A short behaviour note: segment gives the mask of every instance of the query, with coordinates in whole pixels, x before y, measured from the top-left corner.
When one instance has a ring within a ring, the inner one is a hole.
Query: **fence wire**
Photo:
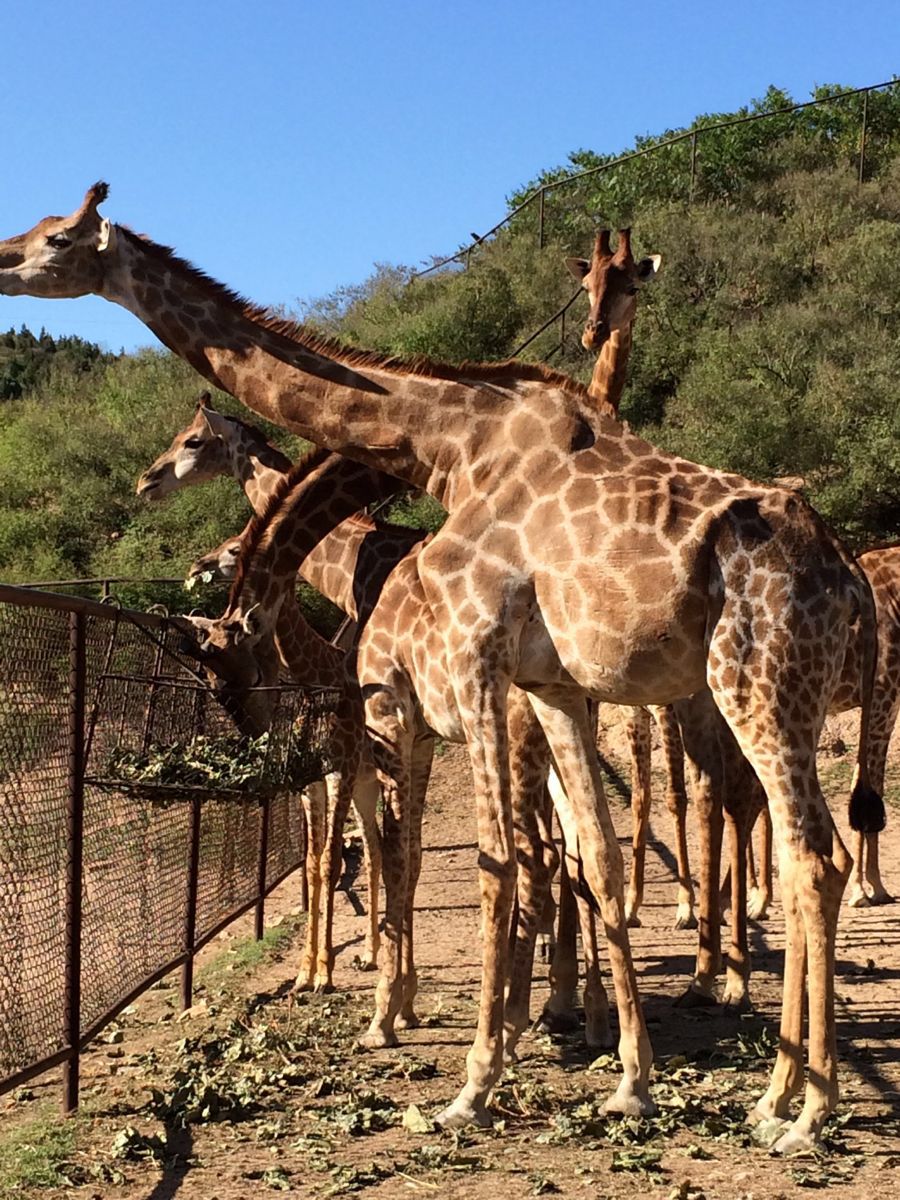
[[[208,936],[261,899],[267,890],[302,862],[304,838],[298,791],[303,779],[322,777],[334,696],[284,689],[287,700],[270,726],[266,765],[283,772],[293,763],[290,786],[242,794],[230,790],[133,787],[102,777],[115,752],[164,744],[198,733],[213,734],[227,717],[188,669],[177,671],[178,630],[159,618],[149,631],[122,614],[91,602],[44,598],[4,587],[0,596],[0,1092],[78,1048],[66,1034],[66,963],[72,925],[71,903],[67,903],[67,807],[71,795],[69,713],[71,690],[70,611],[83,611],[87,753],[83,774],[83,833],[80,900],[80,1035],[94,1031],[165,969],[184,962]]]

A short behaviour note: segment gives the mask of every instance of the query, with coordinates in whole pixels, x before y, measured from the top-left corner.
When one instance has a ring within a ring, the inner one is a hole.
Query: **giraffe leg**
[[[854,850],[853,857],[853,864],[846,903],[850,907],[856,908],[867,907],[871,903],[870,898],[865,886],[865,835],[860,832],[854,832],[853,837]]]
[[[380,796],[380,788],[374,770],[367,765],[359,771],[353,793],[353,804],[362,830],[364,850],[364,864],[367,881],[368,901],[367,912],[368,922],[364,952],[361,958],[361,970],[376,970],[380,944],[379,923],[379,888],[382,870],[381,842],[377,820],[377,802]]]
[[[504,1055],[508,1062],[514,1059],[517,1042],[528,1025],[532,974],[537,933],[550,891],[550,881],[545,852],[542,811],[547,806],[545,781],[549,766],[549,749],[539,722],[524,693],[514,688],[510,690],[508,714],[511,797],[517,864],[517,891],[516,916],[511,933],[510,974],[506,998]]]
[[[895,676],[900,667],[899,655],[893,644],[881,648],[882,632],[879,633],[879,664],[869,728],[869,766],[872,786],[883,795],[885,767],[889,743],[900,707],[900,687],[896,687]],[[860,907],[893,903],[894,899],[886,889],[880,875],[878,833],[865,834],[855,833],[854,838],[854,862],[848,892],[847,904],[852,907]],[[895,634],[891,641],[900,641]],[[881,661],[883,653],[887,661]]]
[[[568,870],[564,865],[560,878],[560,893],[556,944],[549,972],[550,994],[541,1017],[541,1027],[550,1032],[561,1033],[570,1031],[578,1027],[578,1019],[575,1009],[575,999],[578,980],[578,970],[576,944],[576,925],[578,913]],[[563,839],[563,860],[565,864],[566,850]]]
[[[333,924],[335,895],[341,872],[344,829],[351,804],[356,774],[355,768],[331,773],[325,781],[329,796],[329,819],[321,872],[324,894],[323,935],[319,944],[314,987],[315,992],[328,993],[334,990],[333,979],[334,956],[333,939]]]
[[[881,878],[879,860],[879,834],[875,833],[865,834],[866,855],[865,876],[870,889],[870,904],[879,905],[894,903],[894,898],[886,889]]]
[[[748,915],[750,919],[759,921],[765,918],[772,898],[773,880],[772,823],[765,799],[756,825],[761,828],[760,861],[763,881],[759,882],[754,869],[751,881],[751,887],[748,902]],[[752,837],[748,842],[748,860],[752,863]]]
[[[723,1002],[727,1010],[733,1013],[750,1012],[752,1008],[749,991],[750,961],[747,916],[747,850],[755,818],[765,803],[761,787],[723,720],[721,730],[725,770],[724,801],[725,817],[729,830],[731,893],[730,913],[731,941],[726,960],[726,978]]]
[[[675,1003],[680,1007],[716,1006],[715,983],[721,968],[721,928],[719,904],[719,880],[723,827],[722,792],[722,758],[717,729],[718,719],[709,692],[705,690],[673,706],[681,731],[698,825],[700,843],[698,948],[694,978],[688,988]]]
[[[303,913],[309,913],[309,878],[306,868],[306,864],[309,851],[309,830],[306,812],[302,797],[299,797],[299,810],[300,814],[299,829],[301,857],[305,867],[301,873],[301,886],[300,909]]]
[[[606,1102],[605,1111],[634,1115],[649,1115],[656,1111],[648,1087],[652,1053],[638,994],[636,975],[631,955],[625,918],[622,858],[605,799],[594,742],[593,725],[584,699],[576,698],[564,708],[550,706],[536,695],[530,696],[551,747],[562,786],[554,797],[564,830],[571,825],[577,832],[577,844],[585,883],[603,918],[617,1000],[620,1030],[619,1053],[623,1069],[623,1078],[615,1094]]]
[[[545,898],[538,926],[537,947],[542,960],[549,962],[554,955],[557,917],[557,906],[553,895],[552,882],[560,868],[560,858],[553,838],[552,825],[553,812],[548,790],[545,786],[542,790],[541,804],[538,813],[538,824],[542,847],[542,854],[547,882]]]
[[[307,851],[305,869],[308,885],[309,904],[304,953],[294,987],[296,991],[312,990],[314,983],[320,932],[322,880],[322,863],[326,833],[328,801],[325,782],[317,781],[310,785],[302,794],[307,830]]]
[[[442,1128],[455,1129],[472,1124],[485,1127],[493,1122],[486,1101],[503,1068],[504,994],[507,975],[510,921],[516,882],[513,822],[511,812],[506,693],[508,689],[501,684],[492,647],[482,646],[473,665],[471,644],[459,669],[453,671],[459,709],[466,730],[477,803],[479,867],[483,936],[481,989],[476,1037],[466,1057],[467,1081],[456,1099],[435,1118]]]
[[[803,1086],[804,1073],[803,1056],[803,1010],[807,963],[806,937],[795,888],[793,864],[788,861],[786,873],[781,862],[781,885],[785,924],[785,959],[782,1012],[778,1051],[769,1086],[750,1114],[750,1124],[773,1120],[788,1122],[790,1114],[790,1102]]]
[[[697,920],[694,914],[694,892],[690,869],[686,827],[687,803],[684,769],[684,749],[676,717],[671,706],[650,708],[661,732],[667,780],[665,798],[666,805],[675,822],[676,857],[678,876],[677,906],[674,927],[678,929],[697,929]]]
[[[549,786],[567,844],[577,848],[565,854],[565,873],[569,883],[569,894],[574,896],[581,933],[585,967],[585,984],[583,996],[585,1019],[585,1041],[589,1048],[611,1048],[615,1043],[610,1026],[608,1001],[601,977],[596,919],[592,904],[593,898],[583,881],[583,865],[577,851],[578,835],[571,808],[563,794],[556,771],[550,773]],[[573,986],[577,979],[577,961]],[[573,960],[575,955],[573,937]]]
[[[818,1143],[823,1125],[838,1099],[836,1027],[834,1016],[834,969],[837,916],[850,868],[850,859],[834,825],[816,776],[816,750],[828,700],[843,659],[848,631],[846,607],[828,611],[828,592],[816,593],[825,634],[815,640],[816,655],[800,655],[810,643],[811,626],[802,607],[784,606],[779,638],[771,638],[771,619],[764,606],[748,607],[743,599],[746,571],[741,572],[740,600],[728,594],[709,649],[709,679],[717,704],[766,792],[779,850],[780,881],[785,898],[787,941],[780,1048],[769,1088],[750,1117],[786,1119],[791,1094],[800,1087],[803,1073],[803,981],[806,973],[808,1005],[808,1074],[802,1112],[777,1140],[774,1151],[787,1154],[810,1149]],[[802,595],[804,579],[800,572],[791,585]]]
[[[397,1045],[395,1023],[403,1005],[403,938],[404,916],[406,910],[410,853],[410,764],[411,753],[409,723],[398,716],[399,706],[392,691],[385,688],[366,699],[366,716],[383,803],[382,859],[385,896],[381,972],[375,992],[375,1011],[368,1032],[360,1038],[360,1045],[373,1048]]]
[[[417,740],[413,748],[411,771],[410,825],[406,895],[403,923],[401,955],[402,990],[401,1007],[395,1022],[396,1028],[407,1029],[415,1028],[420,1024],[414,1009],[418,981],[414,955],[414,901],[421,868],[422,854],[422,825],[426,795],[433,761],[434,741],[431,736]]]
[[[633,848],[631,871],[626,897],[626,920],[629,927],[641,927],[641,922],[638,913],[643,897],[645,859],[652,795],[651,766],[650,715],[646,708],[632,707],[626,726],[631,758],[631,795],[633,830],[632,844]]]

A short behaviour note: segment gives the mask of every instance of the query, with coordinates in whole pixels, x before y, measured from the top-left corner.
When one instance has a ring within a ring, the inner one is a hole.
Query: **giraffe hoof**
[[[619,1088],[601,1107],[601,1115],[618,1115],[632,1117],[650,1117],[657,1113],[657,1107],[649,1095],[641,1096],[634,1090],[632,1084],[626,1084],[624,1080]]]
[[[313,990],[315,994],[322,995],[326,995],[334,993],[335,987],[332,981],[328,979],[320,979],[316,978]]]
[[[397,1028],[406,1030],[419,1028],[421,1022],[414,1012],[411,1011],[407,1013],[400,1013],[395,1020],[395,1024]]]
[[[869,899],[871,905],[876,906],[892,904],[896,902],[895,897],[882,888],[873,891]]]
[[[738,1016],[754,1012],[753,1004],[749,996],[746,991],[732,998],[727,992],[723,997],[723,1009],[726,1016]]]
[[[626,926],[629,928],[642,928],[642,923],[637,913],[633,911],[631,912],[626,912]]]
[[[766,1148],[772,1148],[790,1125],[788,1120],[776,1117],[764,1117],[755,1110],[748,1119],[753,1124],[752,1139],[756,1144]]]
[[[376,957],[367,954],[363,956],[356,956],[352,961],[351,965],[353,969],[359,972],[371,972],[377,969]]]
[[[444,1130],[457,1130],[472,1126],[485,1129],[493,1127],[493,1119],[486,1107],[482,1104],[475,1104],[464,1100],[460,1097],[435,1117],[435,1123]]]
[[[537,1028],[540,1032],[559,1035],[571,1033],[578,1029],[580,1023],[577,1015],[571,1012],[553,1012],[545,1007],[537,1023]]]
[[[783,1157],[798,1154],[807,1154],[816,1149],[820,1140],[806,1129],[798,1129],[798,1123],[794,1122],[787,1130],[771,1147],[771,1153]]]
[[[693,981],[690,986],[674,1002],[674,1007],[688,1010],[698,1008],[706,1008],[717,1007],[719,1002],[715,994]]]
[[[847,900],[847,906],[854,908],[861,908],[870,906],[872,902],[870,898],[861,886],[856,886],[851,892]]]
[[[761,921],[766,917],[768,910],[770,899],[768,894],[757,889],[752,889],[748,897],[747,912],[748,918],[755,921]]]
[[[393,1031],[387,1031],[380,1028],[370,1028],[366,1033],[360,1036],[357,1043],[360,1047],[367,1049],[377,1049],[392,1048],[399,1045],[398,1039]]]
[[[678,912],[674,924],[674,929],[679,930],[693,930],[698,928],[698,920],[692,911],[690,909],[685,913]]]
[[[304,976],[300,976],[295,981],[291,989],[291,993],[304,993],[314,991],[314,984],[311,978]]]

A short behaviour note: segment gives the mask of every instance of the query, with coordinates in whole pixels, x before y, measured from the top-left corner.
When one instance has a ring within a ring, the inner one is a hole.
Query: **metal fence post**
[[[66,891],[64,1040],[70,1054],[63,1065],[63,1111],[70,1114],[78,1107],[80,1055],[83,843],[85,703],[86,682],[85,617],[83,612],[71,611],[69,617],[68,784],[66,814]]]
[[[539,236],[538,245],[541,250],[544,248],[545,226],[545,188],[540,188],[539,209]]]
[[[689,203],[693,203],[694,198],[696,175],[697,153],[697,143],[698,139],[697,130],[694,130],[691,135],[690,181],[689,194]]]
[[[257,900],[255,914],[255,934],[256,940],[261,940],[264,933],[264,915],[267,872],[268,844],[270,809],[270,799],[269,795],[264,795],[260,802],[261,814],[261,823],[259,845],[259,855],[257,875]]]
[[[183,1012],[192,1006],[192,998],[198,887],[201,816],[201,796],[195,795],[191,801],[189,833],[190,841],[184,936],[184,949],[186,956],[181,972],[181,1005]]]
[[[869,91],[863,92],[863,104],[860,141],[858,172],[858,186],[862,185],[864,178],[868,107]]]

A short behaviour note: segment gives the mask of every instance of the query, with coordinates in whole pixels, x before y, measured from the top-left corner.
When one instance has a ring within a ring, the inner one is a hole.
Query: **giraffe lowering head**
[[[619,231],[617,246],[614,252],[611,247],[611,230],[602,230],[596,237],[591,259],[575,258],[565,259],[568,269],[588,293],[591,307],[582,337],[582,344],[588,351],[599,351],[613,332],[630,328],[635,315],[638,293],[641,287],[655,278],[661,266],[661,256],[656,254],[635,261],[631,247],[631,230],[627,228]]]

